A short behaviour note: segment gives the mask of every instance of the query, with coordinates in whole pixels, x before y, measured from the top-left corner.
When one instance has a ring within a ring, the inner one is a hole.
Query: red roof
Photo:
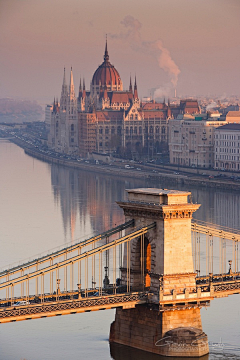
[[[116,91],[118,92],[113,92],[109,93],[109,97],[111,102],[111,104],[118,103],[130,103],[130,101],[133,97],[133,94],[130,92],[124,91],[126,92],[122,92]]]
[[[150,103],[145,103],[143,106],[143,110],[155,110],[166,109],[166,105],[165,103],[161,103],[149,102]]]
[[[120,76],[118,72],[115,68],[109,61],[109,57],[107,47],[107,42],[106,45],[104,57],[104,62],[98,67],[93,76],[92,80],[92,84],[95,85],[103,85],[101,86],[110,85],[121,85],[121,80]]]

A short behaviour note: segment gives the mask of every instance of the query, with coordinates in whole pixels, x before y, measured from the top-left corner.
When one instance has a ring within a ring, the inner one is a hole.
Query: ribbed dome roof
[[[118,72],[115,68],[109,61],[109,57],[107,47],[107,41],[106,44],[104,58],[104,62],[98,67],[93,76],[92,81],[92,85],[95,85],[104,87],[105,85],[110,86],[115,86],[119,87],[121,84],[121,80],[120,76]]]

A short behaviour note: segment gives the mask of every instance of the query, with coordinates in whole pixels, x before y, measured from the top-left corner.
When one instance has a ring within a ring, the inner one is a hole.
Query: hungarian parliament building
[[[138,158],[145,153],[157,153],[168,146],[168,121],[182,114],[187,113],[191,114],[200,112],[197,100],[181,100],[178,105],[163,101],[162,103],[153,101],[145,102],[139,100],[136,76],[132,85],[131,76],[128,90],[123,90],[123,84],[119,73],[109,60],[108,50],[106,41],[104,56],[104,60],[94,73],[90,85],[90,90],[86,90],[85,81],[80,79],[79,91],[76,98],[73,77],[73,73],[71,68],[69,86],[67,85],[65,70],[64,71],[60,102],[54,99],[53,104],[50,108],[50,128],[48,140],[48,146],[57,152],[84,157],[94,152],[111,154],[115,153]]]

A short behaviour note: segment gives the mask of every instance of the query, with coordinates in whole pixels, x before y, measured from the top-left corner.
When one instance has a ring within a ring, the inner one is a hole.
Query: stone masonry
[[[193,306],[188,306],[182,301],[183,308],[169,307],[165,310],[158,311],[163,300],[168,298],[175,299],[175,294],[185,299],[189,293],[196,293],[196,284],[192,258],[191,225],[192,215],[201,205],[188,202],[189,192],[161,189],[148,189],[144,188],[128,190],[128,201],[118,203],[124,211],[126,221],[134,219],[136,228],[142,228],[155,222],[155,227],[149,230],[144,236],[144,246],[140,246],[140,239],[133,239],[130,243],[130,272],[127,268],[126,245],[124,255],[122,274],[122,282],[126,284],[126,275],[130,273],[130,285],[142,289],[146,288],[150,292],[158,299],[159,307],[148,305],[140,305],[133,309],[117,309],[115,321],[111,324],[110,341],[126,345],[150,352],[167,356],[196,357],[208,354],[208,347],[207,336],[202,330],[200,310],[197,304]],[[140,265],[141,259],[144,259],[144,279],[141,275]]]

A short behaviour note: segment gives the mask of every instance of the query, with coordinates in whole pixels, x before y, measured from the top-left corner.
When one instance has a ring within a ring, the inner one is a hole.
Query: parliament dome
[[[107,41],[106,44],[104,56],[104,62],[98,67],[93,76],[92,81],[92,90],[99,92],[102,87],[103,91],[106,85],[108,91],[122,91],[122,82],[119,73],[111,63],[110,64],[109,57],[107,47]]]

